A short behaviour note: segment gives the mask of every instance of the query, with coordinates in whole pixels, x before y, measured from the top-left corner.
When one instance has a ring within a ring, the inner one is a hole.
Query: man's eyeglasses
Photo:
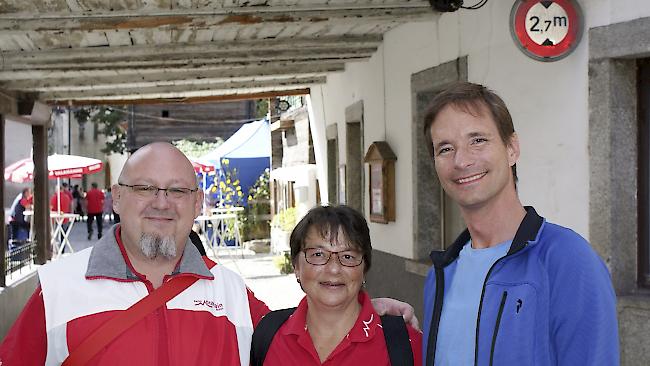
[[[119,186],[127,187],[131,189],[135,194],[143,198],[151,198],[156,197],[159,191],[164,191],[167,198],[176,199],[182,199],[188,196],[192,193],[197,191],[199,188],[190,189],[192,188],[173,187],[165,188],[161,188],[150,185],[133,185],[118,183]]]
[[[363,261],[363,256],[360,252],[350,250],[346,251],[334,252],[326,250],[322,248],[305,248],[303,251],[307,263],[314,265],[324,265],[328,263],[333,253],[336,255],[340,264],[346,267],[355,267],[360,265]]]

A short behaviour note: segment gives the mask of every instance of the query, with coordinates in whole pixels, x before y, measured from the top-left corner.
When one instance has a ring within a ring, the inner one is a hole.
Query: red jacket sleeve
[[[422,355],[423,355],[422,348],[422,333],[407,325],[407,329],[409,337],[413,355],[414,362],[414,366],[420,366],[423,364]]]
[[[4,366],[23,365],[45,365],[47,346],[47,338],[45,324],[45,318],[44,305],[40,286],[38,286],[33,294],[30,298],[16,321],[11,328],[0,346],[0,365]]]
[[[252,291],[247,288],[248,299],[251,317],[253,323],[253,327],[256,327],[261,318],[271,311],[264,302],[256,298]]]

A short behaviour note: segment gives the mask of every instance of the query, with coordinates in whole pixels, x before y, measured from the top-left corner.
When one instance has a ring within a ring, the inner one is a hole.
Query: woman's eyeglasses
[[[350,250],[334,252],[321,248],[305,248],[303,251],[307,263],[314,265],[324,265],[328,263],[333,253],[336,254],[339,262],[342,266],[349,267],[355,267],[360,265],[363,261],[363,255],[357,251]]]

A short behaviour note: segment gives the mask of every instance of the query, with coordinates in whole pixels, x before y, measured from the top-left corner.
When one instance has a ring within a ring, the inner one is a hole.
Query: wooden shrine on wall
[[[369,183],[370,221],[378,223],[387,223],[391,221],[395,221],[395,166],[396,156],[386,141],[376,141],[371,144],[368,149],[365,156],[364,161],[369,164]]]

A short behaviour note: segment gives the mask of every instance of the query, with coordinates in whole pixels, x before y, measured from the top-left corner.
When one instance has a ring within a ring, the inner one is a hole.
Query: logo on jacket
[[[223,304],[219,303],[215,303],[214,301],[208,300],[194,300],[194,305],[197,306],[206,306],[210,308],[214,308],[215,310],[219,311],[223,310]]]
[[[521,299],[517,299],[516,304],[517,302],[516,309],[516,313],[518,314],[523,305],[523,301]]]

